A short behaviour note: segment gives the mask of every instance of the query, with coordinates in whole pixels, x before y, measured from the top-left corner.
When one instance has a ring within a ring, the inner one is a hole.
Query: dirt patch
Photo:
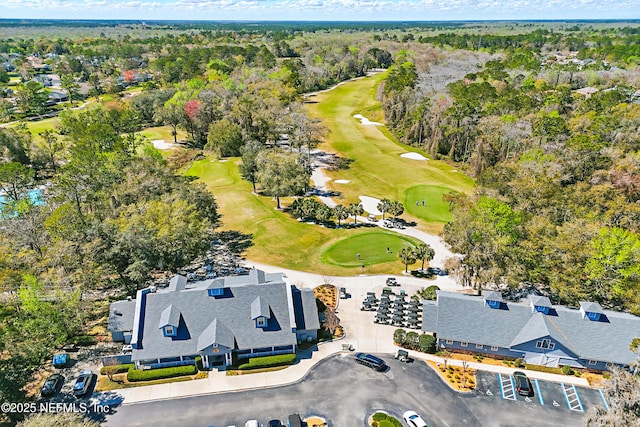
[[[328,425],[327,422],[324,418],[316,416],[314,416],[304,419],[305,424],[306,423],[307,427],[325,427]]]
[[[442,378],[450,387],[459,392],[470,392],[475,389],[476,381],[475,370],[468,368],[464,369],[461,367],[452,366],[448,365],[446,370],[443,363],[438,363],[431,361],[426,361]]]

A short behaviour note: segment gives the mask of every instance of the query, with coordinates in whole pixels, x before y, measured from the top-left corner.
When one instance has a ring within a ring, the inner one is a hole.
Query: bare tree
[[[330,308],[328,307],[325,311],[325,316],[324,327],[333,335],[340,324],[340,320],[337,316],[334,308]]]
[[[611,378],[606,382],[602,391],[608,405],[608,410],[600,406],[593,406],[588,414],[585,425],[589,427],[597,427],[640,426],[640,379],[631,373],[618,367],[611,367]]]

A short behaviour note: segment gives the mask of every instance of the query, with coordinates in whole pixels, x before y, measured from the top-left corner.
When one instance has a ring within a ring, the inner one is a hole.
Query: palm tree
[[[421,270],[424,270],[425,261],[431,261],[434,257],[435,253],[434,249],[427,244],[421,244],[413,250],[413,255],[417,258],[415,259],[421,260],[422,264],[421,266]]]
[[[354,224],[357,224],[357,217],[358,215],[362,215],[364,213],[364,209],[362,205],[359,203],[357,204],[354,203],[350,204],[349,209],[350,214],[354,216]]]
[[[333,209],[333,213],[334,217],[338,220],[338,226],[340,226],[341,220],[347,219],[349,215],[349,209],[343,205],[337,204]]]
[[[403,214],[404,210],[404,207],[402,203],[398,201],[391,201],[390,206],[389,213],[393,215],[394,219]]]
[[[377,208],[382,214],[382,218],[384,221],[385,217],[385,214],[390,210],[392,202],[391,200],[384,198],[377,204]]]
[[[329,219],[331,217],[332,213],[331,209],[327,206],[323,204],[319,204],[316,209],[315,214],[315,218],[322,224],[326,223]]]
[[[403,248],[399,253],[399,257],[404,265],[405,265],[405,273],[409,272],[408,271],[408,265],[415,264],[416,260],[413,249],[411,248]]]

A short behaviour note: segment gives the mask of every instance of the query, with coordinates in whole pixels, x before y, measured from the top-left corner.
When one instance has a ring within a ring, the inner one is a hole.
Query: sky
[[[2,0],[0,4],[0,18],[59,19],[114,19],[153,20],[286,20],[371,21],[403,20],[418,21],[465,20],[592,19],[640,19],[640,0]]]

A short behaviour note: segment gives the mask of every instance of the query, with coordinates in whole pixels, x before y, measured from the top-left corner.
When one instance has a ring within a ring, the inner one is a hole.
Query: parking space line
[[[560,383],[562,389],[565,396],[566,402],[570,410],[584,412],[583,406],[576,389],[573,385],[566,386],[562,383]]]
[[[603,394],[601,389],[598,389],[598,391],[600,395],[602,401],[605,409],[607,411],[609,411],[609,408],[605,398]]]
[[[541,405],[544,405],[544,402],[542,394],[540,390],[538,379],[534,379],[534,383],[535,385],[538,398]]]
[[[502,398],[509,400],[516,400],[515,391],[515,386],[513,382],[513,378],[509,375],[506,379],[498,372],[498,377],[500,385]]]

